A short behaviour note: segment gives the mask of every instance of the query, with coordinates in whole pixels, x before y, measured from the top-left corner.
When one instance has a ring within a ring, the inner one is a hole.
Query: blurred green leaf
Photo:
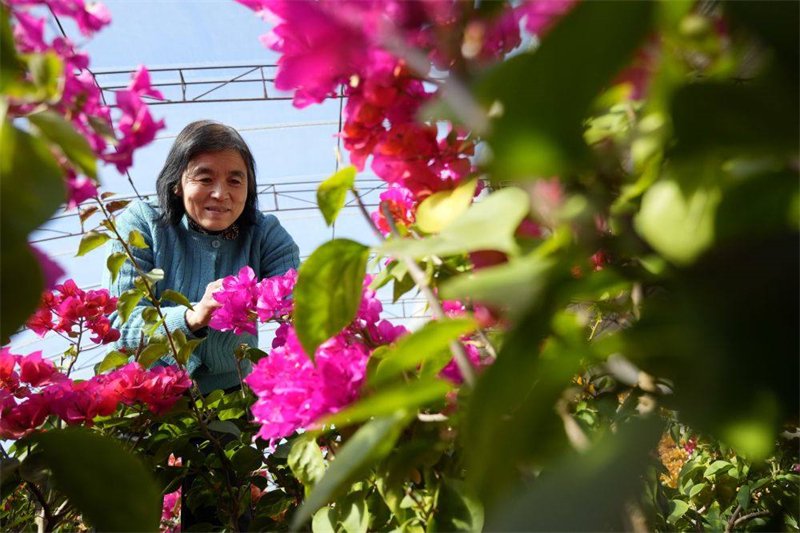
[[[300,436],[292,442],[291,449],[287,461],[292,472],[295,476],[303,485],[307,487],[307,491],[317,483],[321,479],[325,472],[325,464],[320,447],[317,443],[313,434],[305,434]]]
[[[654,248],[668,259],[678,264],[689,264],[700,254],[713,244],[716,209],[722,197],[721,189],[713,186],[697,188],[690,192],[685,192],[677,182],[667,178],[655,184],[644,194],[640,211],[635,220],[636,229],[648,242]]]
[[[127,259],[127,255],[123,252],[114,252],[107,257],[106,265],[111,275],[112,283],[115,282],[121,268],[124,263]]]
[[[191,303],[186,296],[179,292],[171,289],[165,289],[161,294],[161,299],[164,300],[165,299],[173,302],[179,305],[186,307],[191,310],[193,307]]]
[[[442,400],[448,392],[455,387],[449,382],[437,379],[428,379],[414,381],[381,388],[371,395],[362,398],[355,403],[330,416],[323,419],[321,423],[339,428],[365,421],[373,417],[390,415],[399,411],[411,411],[438,400]]]
[[[456,319],[446,319],[428,322],[420,329],[399,339],[396,344],[385,353],[375,372],[367,377],[370,386],[376,387],[397,376],[405,371],[414,369],[425,362],[429,357],[438,352],[448,349],[450,342],[474,330],[477,326],[476,322],[469,318],[460,318]]]
[[[177,362],[182,365],[186,365],[193,351],[203,342],[204,342],[205,338],[201,338],[197,339],[192,339],[187,341],[184,345],[179,348],[179,352],[176,358]]]
[[[37,127],[40,132],[52,142],[58,145],[64,154],[77,168],[80,172],[95,180],[97,175],[96,157],[87,140],[68,122],[60,115],[52,111],[47,110],[28,115],[28,119]]]
[[[11,494],[22,481],[22,478],[20,474],[20,461],[12,457],[7,458],[0,458],[0,497],[4,500]]]
[[[649,460],[649,454],[657,443],[662,425],[657,419],[633,421],[620,427],[616,434],[608,434],[583,454],[570,453],[550,469],[546,469],[526,488],[520,488],[512,493],[490,513],[486,527],[488,531],[619,531],[626,529],[621,517],[625,516],[624,505],[641,493],[642,477]]]
[[[421,230],[427,233],[438,233],[451,222],[468,209],[472,202],[478,180],[474,179],[463,182],[452,190],[436,192],[423,200],[417,208],[415,216],[415,223]]]
[[[502,114],[492,124],[488,139],[492,154],[490,165],[494,181],[523,180],[562,174],[584,166],[588,159],[588,150],[582,138],[584,120],[592,102],[631,58],[637,46],[650,31],[654,6],[653,2],[580,2],[550,31],[535,51],[518,55],[493,68],[477,85],[478,95],[487,109],[496,101],[502,106]]]
[[[800,27],[800,14],[795,3],[791,2],[768,2],[739,1],[725,3],[725,11],[730,14],[734,20],[756,32],[765,43],[775,49],[779,58],[787,70],[788,79],[797,84],[797,70],[800,63],[800,45],[797,28]]]
[[[148,368],[159,359],[168,353],[170,349],[166,343],[162,342],[152,342],[141,351],[137,360],[144,368]]]
[[[129,359],[129,356],[117,350],[113,350],[107,354],[103,360],[98,366],[96,370],[97,375],[110,370],[115,369],[128,363]]]
[[[472,301],[495,306],[516,313],[523,311],[541,296],[550,279],[550,274],[553,267],[553,260],[543,258],[534,253],[521,258],[511,258],[507,263],[455,276],[443,283],[439,291],[443,299],[468,299]]]
[[[261,467],[263,460],[263,454],[253,447],[246,445],[238,449],[231,457],[231,462],[236,473],[241,476],[246,476]],[[222,421],[222,423],[233,423],[229,421]]]
[[[484,511],[480,502],[468,490],[465,484],[457,480],[445,478],[440,487],[437,503],[437,508],[433,518],[435,523],[434,531],[461,531],[478,532],[483,530],[484,520]]]
[[[530,202],[527,193],[517,188],[506,188],[489,195],[486,199],[475,203],[437,235],[418,240],[394,238],[386,241],[378,251],[381,255],[404,256],[419,259],[433,255],[446,256],[478,250],[495,250],[511,253],[518,252],[518,246],[514,238],[514,232],[530,210]]]
[[[350,165],[333,174],[319,185],[317,191],[317,202],[328,226],[332,225],[336,219],[339,212],[344,207],[347,191],[354,187],[356,168]]]
[[[315,250],[299,269],[297,283],[294,289],[294,316],[297,335],[305,351],[312,360],[317,347],[337,333],[354,319],[361,300],[362,287],[370,248],[351,240],[343,239],[335,239],[324,244]]]
[[[269,354],[262,350],[255,348],[248,348],[246,352],[247,358],[254,363],[257,363],[261,359],[268,356]]]
[[[111,237],[106,233],[92,230],[87,232],[82,236],[76,256],[82,256],[99,247],[106,243]]]
[[[117,441],[86,429],[71,428],[63,430],[51,430],[36,436],[48,465],[52,472],[57,487],[98,531],[158,531],[161,505],[161,494],[148,468]]]
[[[35,311],[39,303],[44,288],[41,268],[39,262],[32,252],[30,247],[25,240],[15,241],[3,238],[3,251],[0,255],[0,269],[3,273],[0,277],[0,292],[3,296],[0,300],[0,342],[4,344],[8,343],[11,335],[17,331]]]
[[[689,509],[689,504],[681,500],[675,499],[669,502],[669,514],[667,518],[667,522],[671,524],[675,524]]]
[[[796,332],[800,317],[795,296],[800,292],[798,234],[791,232],[731,241],[704,254],[690,267],[676,271],[672,278],[663,282],[664,296],[650,299],[643,308],[641,320],[624,333],[626,356],[649,374],[671,380],[676,394],[664,398],[667,405],[678,410],[682,419],[696,430],[714,434],[753,460],[765,458],[771,449],[781,420],[788,416],[797,416],[798,383],[796,377],[800,372],[800,344]]]
[[[410,419],[406,413],[396,413],[387,417],[374,419],[363,426],[341,447],[336,455],[336,460],[332,462],[322,479],[318,482],[308,497],[294,515],[291,524],[291,529],[296,530],[306,522],[319,508],[328,503],[337,491],[375,462],[386,456],[392,449],[402,430]]]

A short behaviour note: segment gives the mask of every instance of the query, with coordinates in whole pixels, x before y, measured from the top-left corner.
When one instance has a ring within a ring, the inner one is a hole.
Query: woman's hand
[[[213,298],[213,293],[222,288],[222,278],[208,284],[201,300],[193,306],[194,310],[187,310],[185,316],[186,323],[191,331],[195,332],[208,325],[213,311],[222,305]]]

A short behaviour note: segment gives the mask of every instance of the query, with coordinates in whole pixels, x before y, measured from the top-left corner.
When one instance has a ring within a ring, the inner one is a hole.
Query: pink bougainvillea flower
[[[15,393],[19,386],[20,380],[19,374],[15,370],[19,356],[12,354],[11,353],[9,348],[5,347],[0,352],[0,389],[11,394]]]
[[[293,308],[293,302],[290,297],[297,280],[297,273],[295,269],[291,269],[282,275],[266,278],[257,284],[256,290],[257,294],[256,307],[256,311],[259,319],[263,322],[282,317],[291,313]]]
[[[162,505],[161,524],[160,533],[179,533],[181,530],[181,511],[182,489],[179,487],[177,491],[164,495]]]
[[[401,230],[409,227],[415,222],[415,211],[417,203],[415,198],[411,191],[400,185],[391,185],[388,189],[380,194],[379,199],[382,205],[386,205],[391,215],[396,226]],[[391,229],[381,208],[371,214],[372,220],[381,232],[385,235],[390,233]]]
[[[452,359],[442,370],[439,375],[439,376],[456,384],[461,384],[463,381],[463,377],[455,359]],[[491,360],[481,358],[479,350],[472,344],[468,342],[464,342],[465,351],[468,359],[473,368],[478,369],[488,364]]]
[[[20,380],[34,387],[39,387],[51,383],[61,381],[66,377],[58,371],[53,362],[42,357],[41,351],[37,351],[25,356],[21,356],[18,363],[20,367]]]
[[[60,278],[65,274],[64,270],[54,261],[51,258],[34,246],[30,245],[31,250],[39,263],[44,280],[44,288],[48,291],[52,289]]]
[[[44,39],[44,19],[35,17],[24,11],[15,11],[14,14],[17,21],[13,31],[14,38],[21,52],[28,53],[34,53],[46,51],[48,46]]]
[[[257,329],[254,310],[258,298],[257,289],[258,282],[255,273],[251,267],[245,265],[236,276],[228,276],[222,280],[222,289],[213,294],[213,298],[222,305],[214,311],[208,326],[221,331],[233,331],[234,334],[239,335],[245,332],[256,335]]]
[[[45,398],[41,395],[31,395],[20,403],[16,403],[12,398],[7,397],[4,401],[0,402],[0,438],[7,439],[18,439],[30,433],[43,423],[49,413],[48,404]]]
[[[251,409],[256,421],[263,424],[257,436],[270,441],[287,436],[299,429],[309,427],[322,416],[336,412],[356,399],[365,375],[369,351],[362,343],[349,341],[342,335],[334,337],[319,347],[313,363],[304,352],[291,326],[287,331],[285,343],[260,360],[245,382],[256,394],[257,400]]]
[[[70,170],[67,174],[67,193],[68,201],[67,205],[68,209],[73,209],[86,200],[94,197],[98,195],[96,183],[91,179],[85,176],[77,175]]]
[[[564,15],[577,4],[578,0],[526,0],[517,8],[520,16],[524,22],[526,30],[540,37],[546,34],[558,21]]]

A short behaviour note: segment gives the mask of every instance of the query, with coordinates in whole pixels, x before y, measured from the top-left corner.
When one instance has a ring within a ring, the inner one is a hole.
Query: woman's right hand
[[[222,305],[213,298],[213,293],[219,291],[222,287],[222,278],[208,284],[201,300],[192,306],[194,309],[187,310],[185,316],[186,323],[191,331],[195,332],[208,325],[213,311]]]

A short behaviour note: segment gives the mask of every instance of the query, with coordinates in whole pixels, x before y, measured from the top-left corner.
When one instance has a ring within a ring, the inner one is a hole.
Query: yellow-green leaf
[[[127,258],[127,255],[123,252],[116,252],[109,255],[106,262],[107,267],[110,272],[112,282],[116,281],[119,271]]]
[[[472,179],[461,184],[453,190],[437,192],[422,201],[418,207],[416,214],[416,225],[423,231],[427,233],[437,233],[463,213],[472,202],[477,184],[477,179]]]
[[[111,238],[106,232],[100,232],[92,230],[84,234],[79,245],[77,256],[82,256],[106,243]]]
[[[351,165],[340,170],[321,183],[317,190],[317,202],[328,226],[332,225],[341,209],[344,205],[347,191],[353,187],[356,174],[356,168]]]
[[[143,367],[147,368],[160,358],[168,353],[169,349],[168,345],[166,343],[158,342],[154,342],[145,347],[139,355],[137,360]]]
[[[131,230],[129,234],[128,239],[129,244],[135,247],[140,248],[150,248],[145,241],[144,237],[140,231],[136,230]]]

